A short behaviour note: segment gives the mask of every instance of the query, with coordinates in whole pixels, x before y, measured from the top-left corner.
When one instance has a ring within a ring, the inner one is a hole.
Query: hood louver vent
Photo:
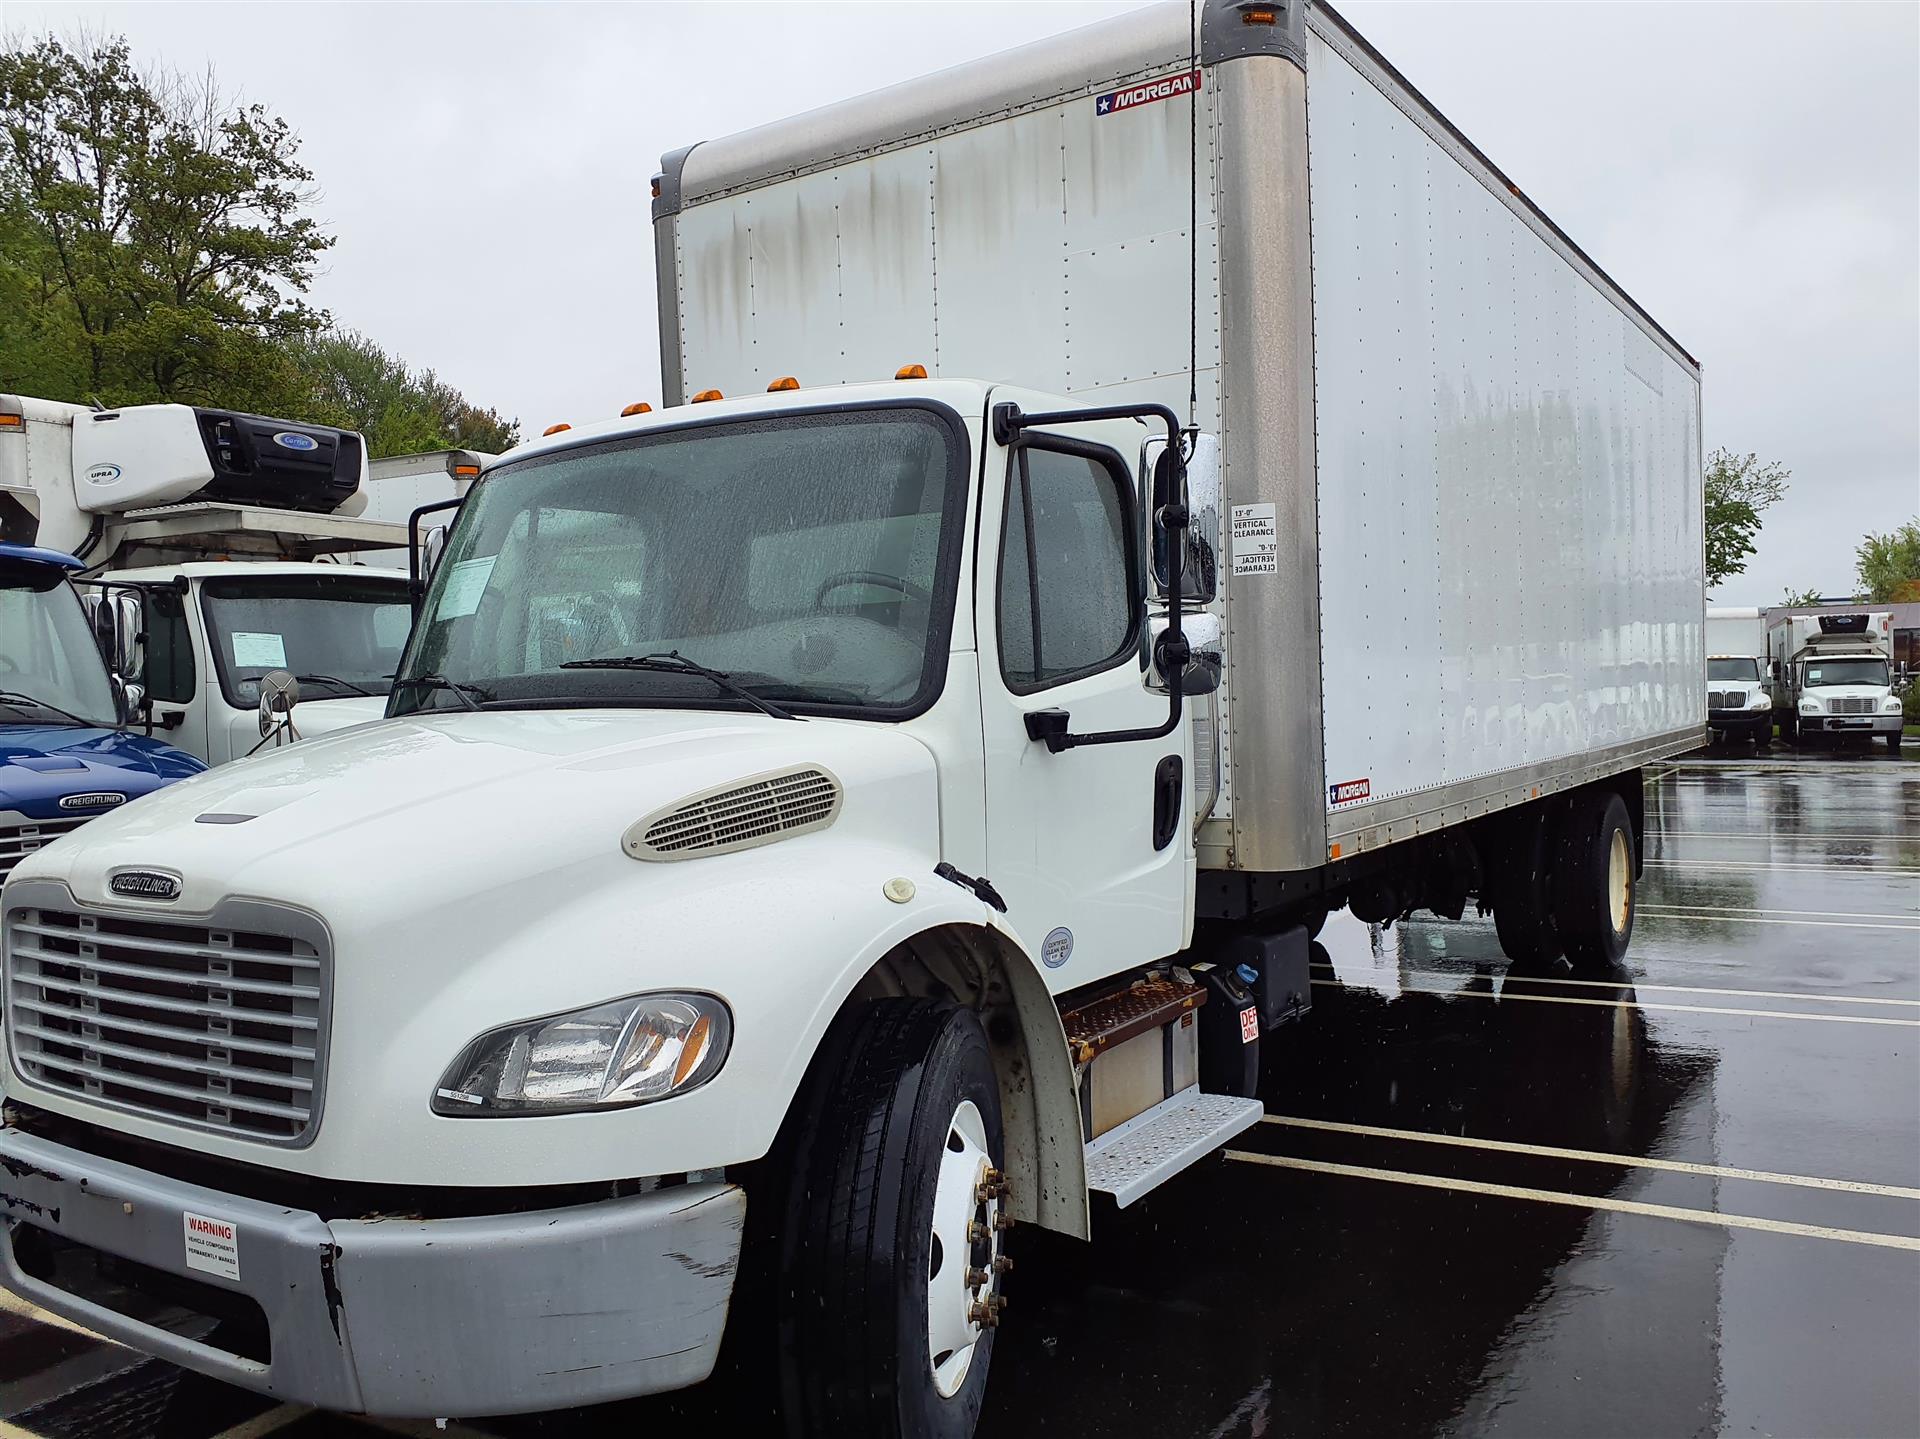
[[[689,859],[746,849],[825,828],[835,822],[843,793],[835,776],[814,765],[768,773],[697,794],[639,820],[623,836],[623,848],[632,858],[659,862]]]

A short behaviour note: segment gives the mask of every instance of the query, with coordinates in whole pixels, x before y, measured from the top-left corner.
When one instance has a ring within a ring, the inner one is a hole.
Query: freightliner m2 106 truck
[[[1257,1056],[1306,1002],[1309,933],[1338,905],[1367,920],[1490,907],[1508,952],[1606,969],[1632,930],[1644,766],[1705,738],[1699,374],[1685,353],[1329,9],[1206,4],[1194,54],[1184,4],[1158,8],[668,158],[656,212],[667,405],[552,435],[495,460],[465,500],[428,587],[384,721],[215,770],[22,865],[3,893],[8,998],[11,1107],[0,1140],[15,1292],[185,1366],[319,1406],[430,1416],[538,1409],[689,1385],[709,1374],[726,1332],[795,1433],[961,1435],[974,1426],[1003,1309],[1015,1221],[1078,1236],[1258,1119]],[[194,1342],[110,1309],[104,1276],[154,1276],[223,1325]]]
[[[1778,617],[1766,634],[1774,683],[1773,702],[1788,743],[1881,737],[1891,752],[1901,750],[1904,723],[1902,703],[1891,687],[1892,611],[1865,611],[1853,613],[1793,614]]]
[[[410,509],[454,497],[478,474],[483,456],[458,450],[367,461],[359,434],[329,427],[169,403],[106,409],[0,394],[0,537],[70,550],[83,558],[88,576],[82,587],[104,646],[149,702],[151,722],[175,744],[216,765],[260,746],[259,681],[274,669],[294,672],[308,697],[289,735],[315,736],[378,717],[411,621],[405,547]]]

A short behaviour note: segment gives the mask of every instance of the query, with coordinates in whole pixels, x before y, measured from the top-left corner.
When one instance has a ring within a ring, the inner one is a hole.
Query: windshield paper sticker
[[[1195,94],[1202,89],[1201,70],[1195,69],[1181,75],[1169,76],[1144,82],[1121,90],[1096,96],[1096,115],[1103,117],[1110,114],[1175,97]]]
[[[1274,503],[1234,505],[1231,510],[1232,544],[1232,575],[1277,574],[1277,529]]]
[[[277,633],[235,631],[232,636],[233,663],[238,668],[285,668],[287,664],[283,637]]]
[[[236,1281],[241,1278],[237,1240],[237,1226],[231,1221],[187,1212],[183,1215],[185,1251],[184,1256],[187,1267]]]
[[[475,614],[498,555],[463,561],[453,565],[434,617],[442,620]]]
[[[1370,795],[1370,778],[1337,783],[1329,786],[1329,804],[1335,807],[1368,799]]]

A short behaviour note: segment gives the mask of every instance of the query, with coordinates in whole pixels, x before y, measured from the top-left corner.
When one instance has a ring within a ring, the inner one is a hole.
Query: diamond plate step
[[[1088,1188],[1110,1194],[1122,1209],[1261,1120],[1264,1108],[1258,1099],[1206,1094],[1194,1087],[1180,1092],[1087,1144],[1085,1155]]]

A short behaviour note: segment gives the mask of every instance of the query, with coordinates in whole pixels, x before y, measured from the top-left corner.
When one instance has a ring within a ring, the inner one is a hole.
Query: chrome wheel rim
[[[943,1398],[952,1398],[964,1385],[979,1342],[992,1323],[991,1299],[999,1256],[1001,1197],[988,1148],[983,1117],[972,1100],[964,1100],[954,1109],[941,1155],[931,1218],[927,1283],[928,1355],[934,1390]]]

